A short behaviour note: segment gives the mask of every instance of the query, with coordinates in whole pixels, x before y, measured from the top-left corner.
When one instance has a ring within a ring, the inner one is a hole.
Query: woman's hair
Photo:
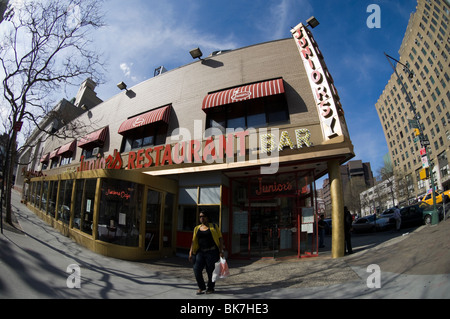
[[[207,218],[209,218],[209,215],[207,211],[203,210],[202,209],[199,213],[199,215],[202,214]]]

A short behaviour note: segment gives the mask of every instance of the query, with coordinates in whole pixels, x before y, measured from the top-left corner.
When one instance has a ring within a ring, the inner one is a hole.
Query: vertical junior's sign
[[[318,111],[323,133],[326,140],[343,134],[340,120],[338,115],[338,111],[336,106],[339,102],[339,98],[336,90],[334,86],[332,78],[322,61],[323,57],[310,31],[301,23],[290,31],[295,40],[305,67]]]

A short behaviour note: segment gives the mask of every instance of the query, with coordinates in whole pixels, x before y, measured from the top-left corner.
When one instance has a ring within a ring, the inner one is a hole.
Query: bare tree
[[[101,56],[96,48],[92,48],[91,33],[104,25],[101,10],[102,1],[94,0],[27,0],[15,7],[10,6],[5,13],[0,41],[0,63],[4,78],[2,82],[3,102],[9,107],[5,129],[9,137],[4,164],[4,178],[5,194],[6,220],[10,222],[11,218],[11,196],[12,172],[15,160],[16,152],[17,135],[22,125],[38,126],[42,119],[49,115],[55,102],[52,97],[55,92],[61,92],[62,88],[79,83],[86,77],[90,77],[98,83],[101,79],[103,67]]]
[[[394,168],[391,162],[385,162],[385,165],[379,169],[378,174],[381,179],[381,181],[387,181],[389,180],[395,175]],[[386,186],[390,195],[392,202],[392,206],[396,205],[395,204],[395,200],[396,196],[395,197],[396,187],[395,189],[396,184],[392,181],[393,182],[387,182]]]
[[[361,213],[362,205],[360,195],[360,193],[364,191],[368,188],[365,183],[364,177],[357,176],[351,178],[346,184],[344,191],[344,202],[350,211],[357,213]]]

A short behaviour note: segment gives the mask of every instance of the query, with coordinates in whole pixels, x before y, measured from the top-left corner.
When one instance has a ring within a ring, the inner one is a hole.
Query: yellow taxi
[[[443,199],[443,198],[446,194],[450,199],[450,190],[448,190],[443,192],[437,191],[435,191],[436,200],[436,204],[442,203]],[[433,202],[432,193],[430,192],[423,198],[421,202],[424,203],[426,203],[430,205],[433,205]]]

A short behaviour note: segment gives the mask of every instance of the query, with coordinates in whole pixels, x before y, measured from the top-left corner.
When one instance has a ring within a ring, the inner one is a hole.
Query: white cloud
[[[257,28],[269,34],[270,39],[277,39],[289,37],[289,30],[303,20],[304,23],[312,14],[313,10],[308,0],[282,0],[281,2],[277,1],[272,1],[272,2],[266,16],[259,17]],[[301,8],[302,16],[297,16],[299,7]]]
[[[232,36],[222,34],[215,29],[204,30],[195,25],[196,21],[200,21],[202,15],[206,9],[201,6],[190,6],[186,11],[174,2],[144,1],[135,2],[129,6],[124,6],[122,1],[116,0],[109,0],[104,10],[108,10],[105,20],[108,26],[97,32],[95,43],[99,50],[106,52],[105,59],[108,65],[106,83],[98,87],[99,96],[104,99],[108,98],[117,93],[114,84],[122,81],[124,76],[130,80],[129,87],[153,76],[154,69],[162,65],[169,69],[181,66],[192,61],[189,50],[195,47],[200,46],[205,56],[214,50],[227,49],[236,49],[238,45]]]
[[[139,80],[137,77],[131,74],[131,67],[132,67],[134,63],[121,63],[119,66],[119,67],[122,71],[125,77],[130,79],[134,82],[138,82]]]

